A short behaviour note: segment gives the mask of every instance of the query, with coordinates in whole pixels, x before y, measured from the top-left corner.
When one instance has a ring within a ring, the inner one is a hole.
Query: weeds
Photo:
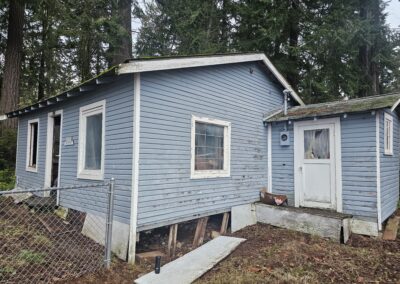
[[[18,256],[18,259],[25,262],[29,263],[40,264],[44,262],[44,254],[35,252],[30,250],[21,250]]]

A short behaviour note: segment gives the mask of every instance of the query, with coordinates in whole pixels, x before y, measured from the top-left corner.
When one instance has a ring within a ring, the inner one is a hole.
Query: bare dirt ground
[[[380,239],[363,236],[353,235],[347,245],[338,244],[328,240],[301,233],[261,224],[257,224],[230,235],[248,239],[242,245],[227,258],[202,277],[195,283],[372,283],[400,283],[400,237],[395,241],[384,241]],[[68,283],[131,283],[140,275],[153,269],[153,264],[139,265],[132,268],[121,262],[117,262],[110,271],[103,271],[97,274],[89,275]],[[164,240],[165,236],[159,235],[160,240]],[[181,249],[180,254],[184,253],[186,249]],[[181,240],[178,232],[178,240]]]
[[[90,271],[96,271],[103,266],[104,248],[90,239],[81,234],[82,223],[80,214],[75,214],[71,211],[67,220],[62,220],[46,208],[41,210],[31,209],[22,204],[16,205],[11,198],[0,197],[0,283],[45,283],[78,277]],[[52,227],[57,230],[51,234],[44,224]]]

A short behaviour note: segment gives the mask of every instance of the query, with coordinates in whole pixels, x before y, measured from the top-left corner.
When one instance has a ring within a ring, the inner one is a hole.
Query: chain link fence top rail
[[[0,283],[46,283],[75,278],[87,273],[94,272],[110,264],[110,247],[106,243],[111,243],[109,231],[112,223],[113,181],[109,183],[73,186],[62,188],[4,191],[0,191]],[[83,212],[90,212],[90,215]],[[92,216],[89,221],[88,216]]]

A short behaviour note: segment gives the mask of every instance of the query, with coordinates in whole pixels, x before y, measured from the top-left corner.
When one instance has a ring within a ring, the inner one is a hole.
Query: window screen
[[[102,141],[102,121],[103,117],[102,113],[93,115],[87,116],[86,120],[86,134],[85,157],[85,169],[90,170],[96,170],[101,169]]]
[[[206,123],[196,122],[195,127],[195,170],[224,170],[224,126],[215,125]]]

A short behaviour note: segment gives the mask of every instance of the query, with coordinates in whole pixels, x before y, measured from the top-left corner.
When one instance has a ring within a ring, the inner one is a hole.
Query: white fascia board
[[[391,108],[391,112],[392,112],[397,108],[400,103],[400,99],[396,101]]]
[[[264,63],[268,68],[274,75],[277,79],[285,88],[289,90],[292,97],[302,106],[306,105],[305,104],[295,91],[286,80],[282,75],[276,68],[264,53],[261,56]]]
[[[225,55],[215,56],[204,56],[183,58],[157,59],[129,62],[120,64],[118,70],[118,74],[124,74],[145,72],[178,69],[185,68],[209,66],[256,61],[262,61],[284,87],[290,91],[293,98],[301,105],[306,105],[286,80],[279,72],[265,54],[261,53],[257,53],[255,54]]]

